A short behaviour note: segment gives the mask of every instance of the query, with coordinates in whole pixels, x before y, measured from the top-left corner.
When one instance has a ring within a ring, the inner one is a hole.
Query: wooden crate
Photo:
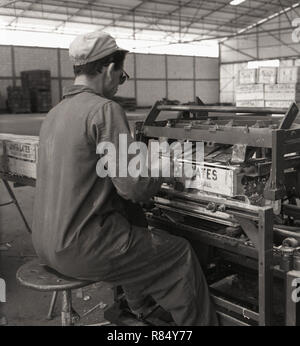
[[[253,84],[257,83],[257,69],[243,69],[239,71],[239,84]]]
[[[265,105],[265,101],[263,100],[240,100],[236,101],[236,106],[239,107],[264,107]]]
[[[240,85],[236,87],[235,94],[236,101],[255,100],[264,100],[264,85],[262,84],[254,84],[252,85]]]
[[[296,83],[282,83],[284,84],[265,85],[265,100],[268,101],[272,100],[272,101],[276,100],[287,101],[292,101],[290,100],[296,101],[296,102],[300,100],[300,84]]]
[[[233,166],[227,166],[216,163],[209,163],[205,162],[201,165],[197,165],[197,172],[196,177],[190,179],[186,179],[185,186],[186,188],[190,188],[205,192],[223,195],[226,196],[233,197],[241,193],[241,181],[243,174],[240,173],[239,167]]]
[[[276,107],[281,108],[287,108],[292,104],[290,103],[295,102],[292,100],[267,100],[269,101],[265,101],[265,107],[269,107],[276,108]]]
[[[48,112],[52,107],[52,105],[51,92],[46,90],[38,90],[32,89],[30,93],[31,99],[31,103],[32,111],[35,112]]]
[[[29,136],[6,134],[0,134],[0,171],[7,173],[20,175],[36,179],[36,168],[38,160],[38,152],[39,136]]]
[[[279,67],[278,70],[278,75],[277,79],[278,83],[298,83],[296,82],[300,81],[300,67],[298,66],[290,66],[288,67]]]
[[[30,96],[28,90],[26,90],[21,87],[14,87],[11,86],[7,87],[7,106],[8,110],[12,113],[27,113],[31,112]]]
[[[277,80],[277,68],[275,67],[260,67],[258,70],[258,83],[269,84],[275,84]]]
[[[28,71],[21,71],[21,79],[22,87],[26,89],[50,90],[51,90],[51,77],[50,70],[30,70]]]

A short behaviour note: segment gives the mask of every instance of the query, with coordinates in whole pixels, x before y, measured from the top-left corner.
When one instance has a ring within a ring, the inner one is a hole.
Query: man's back
[[[79,237],[90,234],[91,229],[100,231],[99,224],[99,216],[107,214],[118,208],[122,210],[122,200],[117,194],[110,179],[97,177],[96,166],[99,157],[96,153],[96,145],[94,137],[93,118],[96,113],[98,125],[101,126],[101,110],[108,104],[112,102],[99,96],[82,86],[73,86],[67,94],[65,99],[48,114],[42,126],[40,134],[39,159],[38,166],[33,228],[33,240],[35,248],[40,257],[53,266],[55,266],[57,253],[63,252],[77,243]]]

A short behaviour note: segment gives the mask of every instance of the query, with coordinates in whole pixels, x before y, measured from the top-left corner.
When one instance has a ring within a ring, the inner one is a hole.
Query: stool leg
[[[71,290],[66,290],[62,291],[62,307],[61,318],[62,326],[69,326],[73,325],[72,314],[72,299]]]
[[[54,291],[52,297],[48,313],[47,318],[48,320],[52,320],[53,318],[53,314],[57,298],[58,292],[59,291]]]
[[[119,299],[120,293],[119,295],[119,290],[118,286],[114,286],[113,289],[113,301],[114,303],[118,301]]]

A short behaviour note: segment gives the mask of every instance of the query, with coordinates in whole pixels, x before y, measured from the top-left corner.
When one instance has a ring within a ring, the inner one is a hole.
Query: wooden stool
[[[57,296],[58,291],[62,291],[62,300],[61,321],[63,326],[73,325],[75,317],[79,318],[79,315],[72,309],[72,289],[77,289],[92,284],[94,281],[87,281],[79,280],[67,277],[60,274],[46,265],[41,264],[39,260],[35,259],[21,266],[18,270],[16,275],[17,279],[23,286],[40,291],[54,291],[51,302],[47,318],[51,320]]]

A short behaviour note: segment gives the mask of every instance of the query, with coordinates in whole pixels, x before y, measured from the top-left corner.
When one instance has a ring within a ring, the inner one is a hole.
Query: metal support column
[[[15,204],[22,219],[28,232],[31,233],[32,233],[31,229],[25,217],[19,204],[13,191],[9,185],[9,184],[6,180],[2,179],[3,182],[12,200],[10,202],[2,204],[2,206],[10,204]]]
[[[271,325],[272,307],[272,299],[273,291],[272,293],[273,281],[273,262],[272,264],[273,256],[273,211],[272,207],[267,209],[261,210],[259,212],[258,235],[258,248],[259,254],[258,258],[259,288],[259,325]]]
[[[290,326],[300,326],[300,272],[293,270],[286,273],[286,301],[285,308],[286,306],[285,315],[285,325]]]

